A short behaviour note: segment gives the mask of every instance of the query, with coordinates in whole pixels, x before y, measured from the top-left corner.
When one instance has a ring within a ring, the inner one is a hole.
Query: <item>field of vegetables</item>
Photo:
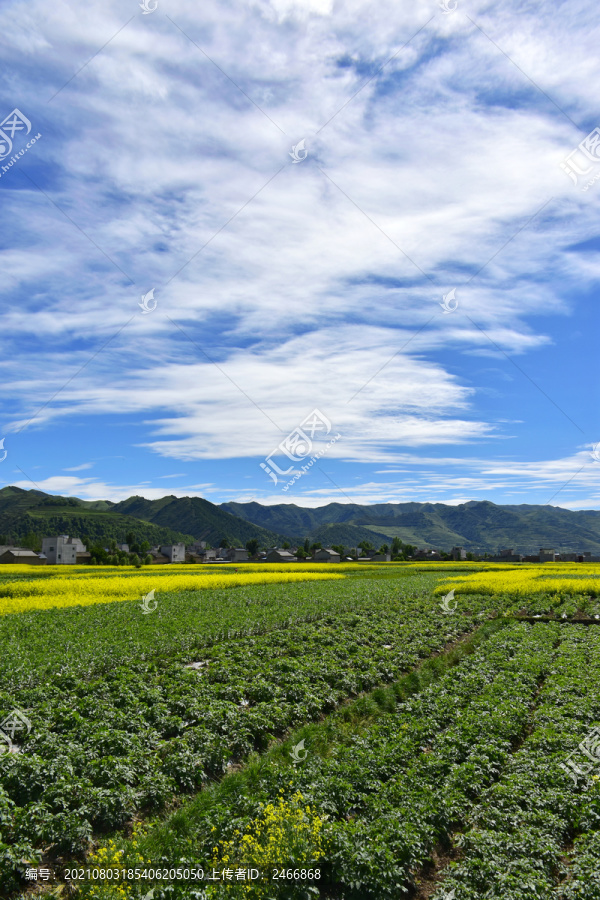
[[[600,629],[592,626],[598,614],[595,567],[493,566],[466,563],[431,567],[394,564],[302,568],[238,566],[238,570],[172,567],[142,576],[109,570],[2,572],[0,583],[0,715],[19,709],[31,725],[0,758],[0,880],[6,897],[143,898],[153,888],[153,900],[229,897],[352,900],[397,898],[475,900],[600,900],[600,738]],[[155,866],[286,868],[319,871],[319,879],[248,884],[155,882],[87,883],[76,889],[64,884],[64,873],[73,863],[105,870],[138,868],[151,862]],[[26,886],[26,868],[47,865],[56,871],[60,883]],[[579,778],[564,764],[585,745]],[[139,597],[154,589],[156,606],[145,612]],[[9,606],[25,598],[50,599],[45,606]],[[524,613],[556,621],[517,621]],[[439,602],[453,589],[453,602]],[[523,592],[524,583],[543,587]]]

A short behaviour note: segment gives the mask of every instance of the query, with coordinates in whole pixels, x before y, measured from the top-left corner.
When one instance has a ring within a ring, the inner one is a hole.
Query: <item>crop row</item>
[[[550,673],[542,688],[532,723],[532,730],[518,752],[509,760],[500,780],[487,791],[470,817],[470,828],[457,840],[464,858],[453,867],[445,889],[454,889],[459,900],[478,900],[482,897],[492,900],[597,900],[600,895],[600,723],[600,629],[569,626],[561,630],[562,640]],[[565,848],[574,841],[574,846],[568,854]]]
[[[306,740],[307,759],[293,767],[278,757],[258,765],[247,788],[217,791],[213,798],[201,796],[148,836],[141,852],[152,860],[177,859],[179,864],[250,864],[271,848],[273,856],[300,864],[313,860],[318,847],[308,834],[319,822],[323,825],[320,894],[347,900],[361,900],[405,897],[436,842],[447,839],[457,822],[463,821],[484,790],[497,779],[525,731],[539,685],[552,666],[554,648],[560,629],[558,625],[518,625],[505,627],[436,682],[365,728],[345,727],[343,710],[331,716],[324,747]],[[281,803],[297,814],[301,797],[307,834],[302,848],[294,845],[294,835],[270,825],[266,812]],[[282,894],[272,887],[272,896],[302,897],[287,884]],[[227,888],[213,886],[205,897],[228,896]],[[186,890],[171,886],[169,897],[187,897]],[[256,834],[264,836],[258,847]]]
[[[177,793],[196,790],[209,778],[221,777],[229,762],[266,747],[272,736],[327,712],[349,696],[390,681],[475,624],[474,616],[445,616],[431,597],[402,595],[393,582],[362,582],[359,589],[361,611],[343,611],[338,600],[334,612],[321,611],[318,628],[312,623],[292,623],[285,629],[206,645],[205,635],[196,638],[205,644],[199,657],[179,648],[171,657],[139,654],[125,664],[85,678],[71,668],[39,682],[31,679],[18,689],[0,693],[0,709],[21,708],[32,722],[31,732],[22,740],[21,752],[0,758],[0,820],[5,844],[16,849],[5,851],[5,871],[17,856],[26,859],[34,843],[52,848],[54,853],[84,851],[92,831],[122,827],[138,810],[158,810]],[[65,611],[47,611],[46,622]],[[74,645],[81,641],[76,634],[70,635]],[[20,641],[27,642],[26,624]],[[160,620],[155,621],[156,636],[160,631]],[[312,583],[305,591],[321,587]],[[286,612],[294,613],[292,601]]]
[[[138,601],[59,609],[35,610],[12,616],[0,616],[0,644],[9,650],[0,656],[0,690],[12,696],[15,702],[24,689],[65,677],[91,679],[113,671],[117,667],[146,668],[152,660],[189,661],[204,648],[220,641],[235,640],[304,622],[314,621],[343,612],[362,610],[375,616],[398,597],[403,604],[411,596],[419,597],[419,604],[431,594],[436,577],[419,575],[401,581],[401,594],[392,580],[346,579],[342,581],[265,585],[180,593],[160,593],[155,611],[145,615]],[[488,598],[473,601],[471,609],[482,614],[490,605]],[[439,601],[430,601],[428,606],[440,612]],[[402,607],[407,616],[411,615],[411,605]]]

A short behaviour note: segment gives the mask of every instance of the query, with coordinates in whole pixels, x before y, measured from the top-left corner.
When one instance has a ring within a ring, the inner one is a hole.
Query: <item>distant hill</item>
[[[147,500],[137,495],[112,506],[111,512],[132,516],[149,521],[157,525],[178,529],[192,535],[199,540],[205,540],[216,546],[222,538],[227,538],[230,543],[243,547],[249,539],[257,538],[263,546],[276,546],[286,539],[283,534],[275,533],[264,526],[259,526],[228,512],[221,506],[217,506],[202,498],[194,497],[177,498],[171,495],[157,500]]]
[[[423,547],[432,547],[449,550],[452,546],[462,546],[468,550],[492,553],[509,546],[524,553],[533,553],[545,546],[567,551],[589,550],[597,554],[600,550],[600,510],[575,511],[544,505],[497,505],[489,501],[470,501],[456,506],[426,503],[393,503],[366,505],[333,503],[314,509],[305,509],[292,504],[262,506],[258,503],[224,503],[222,508],[257,525],[275,529],[295,541],[308,535],[309,539],[324,542],[319,535],[326,535],[328,542],[354,546],[354,536],[346,540],[336,538],[343,533],[332,526],[359,528],[372,532],[372,544],[398,536],[404,542]]]
[[[334,545],[342,545],[347,549],[356,547],[362,541],[368,541],[378,549],[384,543],[390,544],[390,537],[384,533],[367,527],[343,524],[320,525],[308,534],[310,542],[319,542],[324,547],[330,547]]]
[[[9,542],[19,543],[29,535],[31,542],[44,536],[64,533],[81,538],[87,544],[99,542],[104,544],[113,539],[124,543],[129,532],[134,532],[139,543],[146,540],[155,546],[182,541],[189,544],[195,539],[204,540],[216,547],[224,537],[232,544],[243,547],[249,539],[255,538],[264,546],[280,545],[285,538],[228,513],[219,507],[201,498],[178,498],[171,496],[152,501],[135,496],[119,503],[108,501],[85,501],[78,498],[50,495],[38,490],[25,490],[14,487],[4,487],[0,492],[0,543]]]
[[[28,535],[40,542],[42,537],[65,533],[80,538],[88,545],[98,542],[106,543],[112,539],[125,543],[127,533],[133,531],[138,541],[147,541],[152,544],[165,544],[182,541],[191,542],[192,536],[175,529],[159,526],[137,518],[112,512],[114,506],[108,501],[100,501],[108,504],[106,510],[99,505],[74,498],[54,496],[35,490],[28,491],[13,487],[0,489],[0,543],[20,543]]]
[[[333,503],[314,509],[288,504],[265,506],[255,502],[216,505],[202,498],[166,496],[156,501],[135,496],[118,503],[49,495],[41,491],[7,487],[0,490],[0,542],[19,542],[48,535],[64,533],[79,537],[86,543],[124,542],[128,532],[134,532],[137,540],[160,544],[199,539],[216,546],[224,539],[237,546],[244,546],[249,539],[256,539],[263,548],[280,545],[285,541],[300,544],[306,537],[323,545],[342,544],[349,548],[366,539],[377,547],[397,536],[405,543],[448,550],[457,544],[471,551],[494,553],[509,546],[522,553],[535,553],[543,546],[565,551],[588,551],[600,555],[600,510],[572,511],[557,507],[534,505],[497,505],[488,501],[473,501],[455,506],[441,504],[417,503],[361,505]]]

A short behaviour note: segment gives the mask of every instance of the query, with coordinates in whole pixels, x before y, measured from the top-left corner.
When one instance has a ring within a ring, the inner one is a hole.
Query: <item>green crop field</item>
[[[0,726],[6,738],[0,756],[0,875],[3,897],[120,898],[171,900],[226,898],[365,900],[450,900],[598,900],[600,894],[600,633],[593,567],[586,567],[585,592],[573,594],[574,574],[528,567],[517,584],[509,568],[465,564],[437,566],[393,564],[321,567],[344,578],[280,583],[273,571],[264,584],[242,583],[224,568],[219,586],[172,590],[174,566],[157,578],[156,604],[149,608],[132,599],[77,605],[77,588],[89,575],[73,572],[72,606],[29,609],[2,615],[2,603],[55,574],[3,572],[0,606]],[[521,586],[544,570],[538,592],[523,597]],[[120,576],[104,569],[100,583]]]

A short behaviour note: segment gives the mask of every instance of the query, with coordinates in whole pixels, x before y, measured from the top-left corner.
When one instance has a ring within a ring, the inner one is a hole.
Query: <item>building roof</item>
[[[32,550],[28,550],[8,548],[4,553],[10,553],[15,556],[24,557],[36,557],[39,555]]]

